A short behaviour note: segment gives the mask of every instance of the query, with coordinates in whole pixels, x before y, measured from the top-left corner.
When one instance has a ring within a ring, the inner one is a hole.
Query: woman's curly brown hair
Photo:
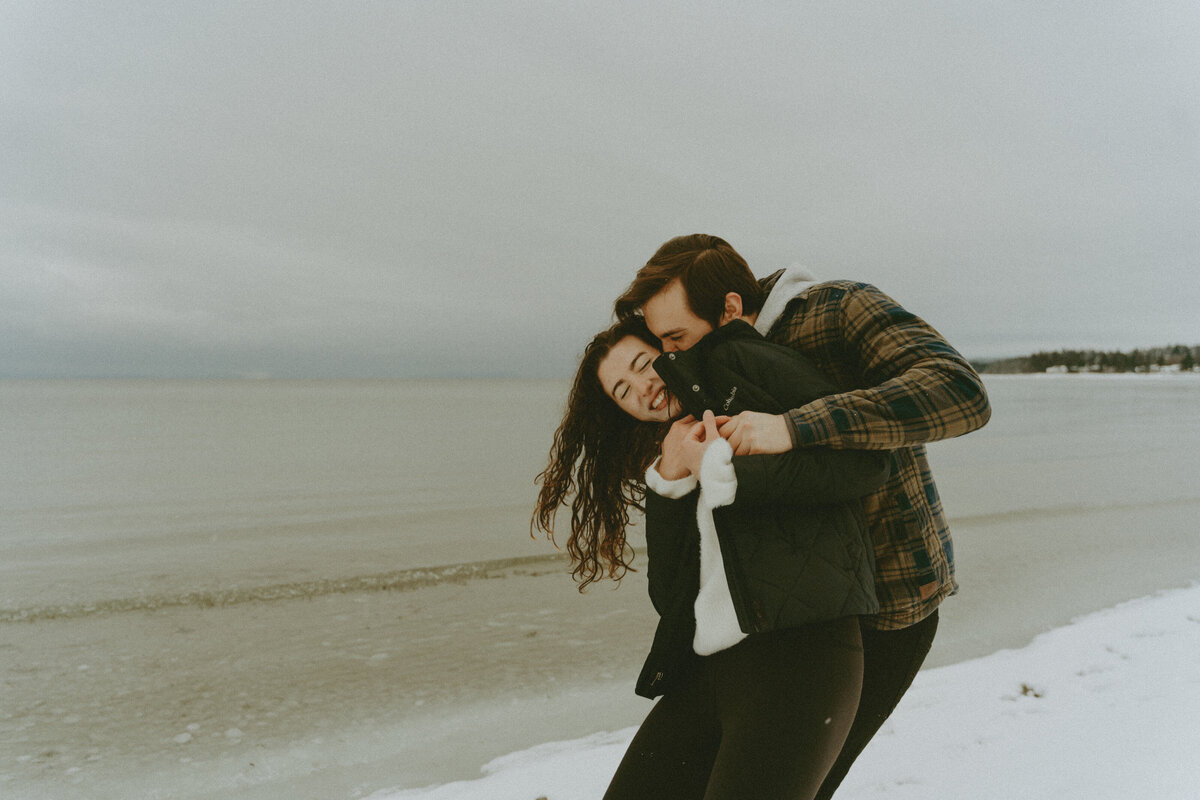
[[[597,374],[598,367],[613,345],[630,334],[661,350],[661,342],[652,335],[640,316],[629,318],[596,335],[585,349],[568,398],[566,412],[554,436],[547,467],[534,480],[541,486],[531,525],[531,536],[541,529],[555,545],[554,524],[558,507],[571,503],[571,531],[566,548],[572,562],[572,573],[582,592],[587,585],[606,576],[619,581],[632,567],[633,553],[625,538],[630,508],[643,511],[645,471],[657,455],[668,424],[640,422],[619,408],[603,389]]]

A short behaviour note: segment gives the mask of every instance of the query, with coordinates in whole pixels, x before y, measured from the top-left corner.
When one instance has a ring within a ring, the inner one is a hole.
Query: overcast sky
[[[1070,346],[1126,349],[1200,340],[1200,2],[1010,2],[726,3],[326,2],[73,3],[0,0],[0,376],[568,376],[587,338],[610,321],[611,302],[663,240],[682,233],[707,232],[728,238],[759,275],[799,263],[820,277],[868,280],[932,323],[969,357],[982,358]]]

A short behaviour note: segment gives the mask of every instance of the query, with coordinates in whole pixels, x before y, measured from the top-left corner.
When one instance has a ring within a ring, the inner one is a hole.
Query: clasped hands
[[[792,443],[784,416],[748,411],[732,416],[716,416],[710,411],[705,411],[701,422],[689,415],[674,422],[663,441],[661,458],[658,468],[659,475],[668,480],[678,480],[689,474],[698,475],[705,450],[716,437],[728,440],[735,456],[763,453],[781,453],[791,449]]]

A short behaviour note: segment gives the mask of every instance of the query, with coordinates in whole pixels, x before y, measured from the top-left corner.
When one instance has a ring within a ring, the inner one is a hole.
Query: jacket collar
[[[756,332],[754,327],[744,319],[737,319],[731,321],[707,334],[698,344],[705,344],[709,347],[719,342],[734,339],[751,337],[756,338],[761,338],[760,334]]]

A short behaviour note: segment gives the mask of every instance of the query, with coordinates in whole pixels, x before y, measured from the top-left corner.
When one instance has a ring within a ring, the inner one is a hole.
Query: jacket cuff
[[[699,481],[702,488],[701,502],[711,509],[729,505],[733,502],[736,494],[737,484],[736,474],[732,464],[733,451],[726,440],[718,438],[707,447],[702,458]]]
[[[667,480],[656,471],[662,456],[658,456],[647,470],[646,475],[646,485],[648,489],[663,497],[670,499],[679,499],[694,491],[699,482],[695,476],[690,474],[682,478],[674,480]]]
[[[837,430],[832,426],[830,413],[823,402],[825,398],[821,398],[800,408],[788,410],[785,415],[788,422],[788,428],[792,441],[793,448],[823,445],[830,445]],[[820,409],[813,408],[820,403]]]

